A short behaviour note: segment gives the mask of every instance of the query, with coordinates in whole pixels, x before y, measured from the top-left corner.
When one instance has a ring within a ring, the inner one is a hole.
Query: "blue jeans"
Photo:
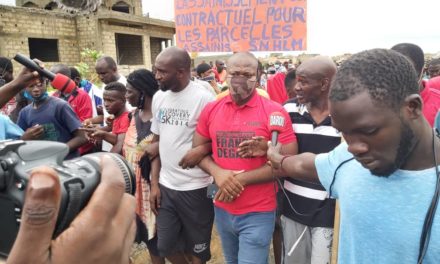
[[[265,212],[251,213],[240,215],[233,215],[220,208],[215,207],[215,223],[221,239],[225,260],[227,264],[246,264],[267,264],[271,239],[274,230],[275,216],[275,211],[271,212]]]

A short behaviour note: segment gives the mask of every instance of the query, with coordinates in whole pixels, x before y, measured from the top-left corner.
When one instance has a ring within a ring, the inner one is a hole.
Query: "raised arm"
[[[271,165],[279,176],[285,176],[311,182],[319,182],[317,171],[315,166],[315,162],[316,154],[310,153],[304,153],[292,156],[288,155],[280,154],[280,144],[274,147],[269,141],[269,146],[267,154],[269,160]]]
[[[23,68],[17,77],[12,81],[10,83],[6,84],[0,88],[0,108],[4,106],[8,101],[23,89],[31,85],[40,81],[38,77],[39,77],[38,73],[35,71],[33,72],[26,68]]]
[[[254,170],[244,172],[236,176],[237,178],[243,186],[267,182],[273,180],[273,173],[272,168],[266,164],[261,167]],[[297,154],[298,150],[297,144],[296,142],[292,142],[281,146],[281,153],[284,155],[293,155]]]

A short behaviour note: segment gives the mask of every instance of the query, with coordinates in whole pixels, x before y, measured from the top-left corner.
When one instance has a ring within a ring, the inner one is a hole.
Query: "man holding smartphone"
[[[211,86],[215,93],[216,94],[220,93],[221,91],[221,86],[218,85],[215,79],[215,75],[213,70],[211,66],[209,64],[205,63],[202,63],[198,65],[196,69],[197,75],[200,80],[208,82]]]

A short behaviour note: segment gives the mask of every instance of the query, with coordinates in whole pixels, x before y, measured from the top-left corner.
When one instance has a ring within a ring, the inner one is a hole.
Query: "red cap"
[[[276,131],[280,132],[284,127],[285,121],[285,117],[282,113],[278,112],[272,112],[269,118],[269,130],[272,131]]]
[[[74,90],[76,86],[75,82],[68,77],[62,74],[58,73],[55,76],[54,80],[51,83],[52,86],[59,91],[65,94],[69,94]]]

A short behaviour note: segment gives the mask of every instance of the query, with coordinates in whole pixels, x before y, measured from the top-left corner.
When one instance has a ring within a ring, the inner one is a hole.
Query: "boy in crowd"
[[[40,83],[28,87],[24,93],[25,98],[33,102],[21,110],[17,122],[17,124],[25,131],[28,129],[33,128],[37,134],[41,133],[41,140],[45,140],[56,141],[66,143],[70,150],[70,152],[66,159],[70,159],[79,156],[78,148],[87,142],[83,132],[79,130],[81,124],[77,116],[67,102],[55,97],[48,96],[47,90],[48,80],[44,80]]]
[[[126,101],[125,96],[126,90],[125,86],[121,83],[117,82],[113,82],[105,86],[103,96],[105,109],[109,114],[114,116],[112,124],[112,129],[110,133],[104,129],[86,128],[81,129],[87,131],[89,137],[95,140],[105,140],[114,146],[110,149],[110,152],[121,154],[123,144],[126,132],[129,126],[130,121],[128,115],[129,113],[126,107]]]

